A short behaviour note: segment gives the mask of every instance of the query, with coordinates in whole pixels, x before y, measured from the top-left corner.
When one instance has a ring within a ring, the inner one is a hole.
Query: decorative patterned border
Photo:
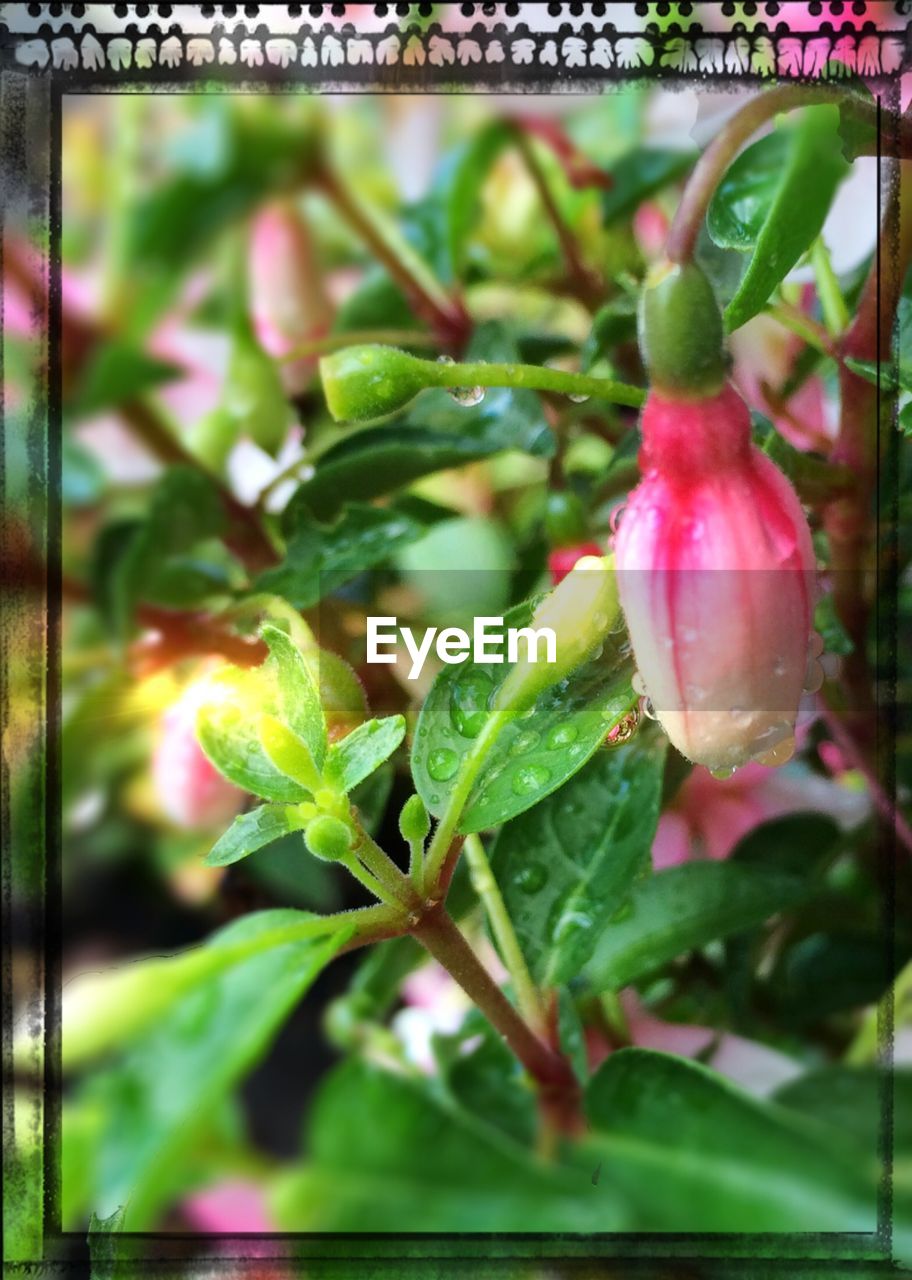
[[[472,86],[501,89],[534,81],[587,82],[682,75],[748,81],[837,79],[854,73],[869,78],[894,77],[912,65],[912,3],[828,4],[599,4],[299,5],[0,4],[0,65],[69,80],[140,76],[150,79],[238,78],[273,83],[330,81],[391,90]]]

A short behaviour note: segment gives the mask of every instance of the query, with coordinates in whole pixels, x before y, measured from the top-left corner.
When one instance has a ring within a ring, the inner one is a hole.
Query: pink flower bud
[[[568,575],[578,561],[584,557],[591,556],[601,557],[603,553],[602,548],[594,542],[588,541],[576,545],[557,548],[550,552],[548,558],[548,567],[552,585],[557,585]]]
[[[698,400],[650,394],[642,416],[641,482],[629,499],[615,541],[619,591],[639,672],[638,687],[648,698],[668,737],[684,756],[713,770],[731,770],[753,759],[770,764],[785,761],[794,748],[794,728],[805,675],[811,627],[814,559],[809,529],[796,494],[775,465],[751,444],[748,408],[729,384],[716,394]]]
[[[205,756],[196,736],[196,715],[205,698],[205,680],[199,680],[188,686],[179,699],[169,707],[162,717],[159,736],[152,758],[152,775],[157,799],[164,814],[176,826],[187,829],[206,829],[227,825],[239,812],[245,799],[245,793],[222,776]]]
[[[332,307],[325,290],[322,274],[307,227],[291,203],[280,202],[265,207],[256,218],[252,230],[249,268],[252,317],[257,337],[264,350],[275,359],[282,359],[298,346],[325,336],[332,323]],[[297,394],[306,387],[316,367],[316,357],[305,357],[284,366],[282,372],[284,385],[290,394]]]

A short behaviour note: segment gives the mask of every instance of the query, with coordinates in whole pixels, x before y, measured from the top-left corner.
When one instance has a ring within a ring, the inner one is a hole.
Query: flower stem
[[[643,389],[617,381],[535,365],[478,362],[445,364],[428,362],[429,384],[447,388],[504,387],[554,392],[558,394],[592,397],[634,408],[642,407],[647,397]]]
[[[358,882],[362,884],[372,895],[388,905],[395,905],[395,899],[373,874],[364,867],[355,856],[349,855],[348,857],[341,859],[341,863]]]
[[[414,887],[409,880],[386,853],[362,828],[358,828],[358,839],[352,850],[352,854],[360,861],[382,886],[386,894],[390,895],[394,901],[410,910],[415,910],[422,904]]]
[[[476,833],[466,837],[464,848],[472,883],[483,904],[502,957],[511,978],[520,1010],[527,1023],[540,1034],[544,1031],[545,1019],[538,992],[530,973],[513,925],[491,868],[483,843]]]
[[[467,339],[470,329],[470,320],[461,303],[446,292],[425,263],[393,226],[381,221],[374,211],[361,202],[352,189],[327,165],[322,165],[315,177],[315,184],[325,195],[368,247],[407,296],[415,310],[432,328],[440,341],[460,349]]]
[[[706,149],[690,175],[667,237],[666,252],[671,262],[684,263],[692,259],[705,214],[721,177],[753,133],[777,114],[820,103],[837,102],[847,97],[847,89],[822,85],[806,86],[784,85],[760,94],[745,104],[729,119]]]
[[[428,849],[424,870],[424,885],[429,895],[433,897],[463,810],[485,758],[505,722],[504,715],[495,712],[485,723],[478,737],[464,758],[444,812],[438,823]]]
[[[502,1036],[518,1059],[538,1084],[546,1090],[563,1094],[576,1093],[577,1087],[573,1073],[566,1061],[539,1038],[526,1023],[479,961],[461,933],[441,905],[427,913],[412,930],[413,935],[459,984]]]

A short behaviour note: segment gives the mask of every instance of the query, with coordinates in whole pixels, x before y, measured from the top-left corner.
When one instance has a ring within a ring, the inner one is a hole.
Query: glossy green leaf
[[[279,1187],[270,1205],[283,1231],[405,1232],[416,1230],[416,1206],[420,1206],[418,1226],[422,1232],[491,1232],[608,1231],[619,1227],[618,1206],[610,1195],[592,1196],[588,1172],[541,1163],[508,1137],[441,1096],[428,1081],[386,1073],[360,1060],[344,1062],[322,1085],[311,1115],[307,1144],[309,1163],[304,1169],[291,1173]]]
[[[434,1035],[433,1046],[443,1085],[452,1100],[484,1123],[502,1132],[524,1147],[532,1148],[538,1128],[536,1097],[519,1062],[477,1008],[471,1009],[457,1032],[450,1035]]]
[[[95,1211],[103,1217],[125,1205],[129,1230],[150,1229],[169,1200],[197,1136],[231,1088],[261,1059],[289,1012],[349,936],[344,930],[328,938],[274,943],[275,934],[308,918],[302,913],[283,910],[250,915],[220,931],[208,945],[217,948],[261,939],[265,949],[190,991],[123,1062],[92,1082],[91,1094],[104,1108],[104,1129],[99,1138],[95,1170],[98,1195]]]
[[[636,699],[630,687],[632,663],[620,654],[611,636],[601,654],[543,693],[525,716],[506,724],[492,747],[462,817],[460,831],[476,831],[502,823],[537,804],[582,768],[613,726],[630,711]],[[466,662],[445,667],[437,676],[420,712],[412,754],[412,771],[418,793],[431,813],[439,816],[458,777],[460,766],[488,719],[490,701],[510,670],[510,665]],[[533,611],[529,603],[512,611],[505,620],[506,626],[524,626]]]
[[[234,863],[290,833],[302,830],[304,825],[295,806],[263,805],[238,816],[205,857],[205,864],[211,866],[226,866]]]
[[[746,1095],[710,1070],[686,1059],[642,1049],[625,1049],[611,1055],[590,1080],[586,1097],[588,1118],[596,1133],[593,1145],[601,1157],[600,1183],[623,1188],[640,1208],[640,1229],[683,1231],[805,1231],[872,1232],[877,1222],[874,1180],[866,1182],[838,1146],[838,1134]]]
[[[349,792],[378,768],[399,746],[405,735],[406,726],[404,717],[399,714],[381,719],[372,719],[359,726],[329,749],[325,773],[327,780],[344,792]]]
[[[358,574],[387,561],[396,550],[421,537],[429,525],[447,513],[429,503],[407,497],[394,504],[383,508],[353,503],[345,506],[331,525],[323,525],[303,510],[298,510],[288,541],[283,563],[262,573],[257,582],[257,589],[282,596],[297,609],[310,608],[325,596],[332,593]]]
[[[878,1162],[883,1129],[889,1110],[892,1126],[891,1143],[895,1154],[908,1158],[912,1153],[912,1069],[897,1063],[892,1070],[834,1064],[818,1068],[785,1084],[775,1094],[775,1102],[799,1115],[811,1118],[858,1146],[859,1152],[874,1165]]]
[[[483,400],[475,406],[460,405],[443,389],[426,390],[403,416],[382,425],[355,432],[326,451],[318,461],[315,475],[300,486],[283,514],[283,529],[292,535],[303,510],[322,520],[332,518],[345,502],[362,500],[397,491],[421,476],[513,449],[536,456],[551,456],[555,443],[536,392],[497,387],[487,390]],[[477,327],[464,358],[508,363],[518,358],[515,344],[503,325],[491,321]]]
[[[837,134],[839,115],[837,107],[822,105],[808,108],[799,122],[754,143],[736,159],[717,188],[708,212],[707,225],[716,244],[745,251],[753,248],[753,256],[735,294],[725,310],[726,327],[731,332],[761,311],[772,293],[820,233],[836,189],[850,168],[839,150]]]
[[[207,689],[210,696],[200,709],[197,721],[197,736],[206,755],[227,778],[243,789],[264,799],[289,804],[311,799],[311,792],[290,779],[271,763],[260,744],[257,727],[259,718],[264,714],[279,716],[279,695],[274,676],[265,666],[252,669],[222,668],[209,679]]]
[[[807,891],[800,877],[779,871],[729,862],[694,862],[659,872],[634,888],[632,895],[613,921],[608,922],[582,975],[593,990],[618,990],[684,953],[753,926],[800,901]]]
[[[141,398],[155,388],[184,375],[184,370],[172,363],[161,360],[149,355],[140,348],[122,340],[105,341],[88,360],[67,411],[76,418],[84,418]]]
[[[664,187],[682,177],[693,165],[696,159],[696,152],[690,149],[677,150],[646,147],[637,147],[612,163],[610,169],[611,184],[602,196],[603,221],[608,224],[633,214],[639,205]]]
[[[548,986],[562,984],[580,972],[612,918],[623,908],[636,881],[649,870],[651,848],[658,820],[666,743],[661,735],[642,733],[626,746],[599,751],[572,779],[540,804],[503,826],[492,849],[492,865],[524,953],[536,980]]]
[[[265,625],[261,633],[270,651],[265,667],[274,678],[278,696],[277,715],[306,745],[317,768],[322,768],[327,751],[327,730],[318,687],[313,675],[302,654],[287,633],[274,626]]]

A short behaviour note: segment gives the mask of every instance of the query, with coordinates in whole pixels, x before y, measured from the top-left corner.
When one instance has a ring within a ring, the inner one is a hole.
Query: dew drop
[[[626,510],[626,503],[621,503],[614,508],[611,513],[609,519],[610,530],[613,535],[616,535],[619,529]]]
[[[806,667],[803,684],[803,693],[812,694],[818,692],[824,683],[824,670],[819,660],[815,657],[810,657]]]
[[[471,387],[457,387],[448,389],[448,393],[453,400],[462,407],[472,407],[476,406],[482,402],[485,396],[485,389],[480,386],[475,386]]]
[[[796,744],[794,736],[790,734],[781,740],[773,747],[753,757],[756,763],[770,767],[774,767],[784,764],[793,756]]]
[[[646,696],[646,689],[644,680],[639,671],[635,671],[631,679],[631,685],[634,692],[641,696]]]
[[[593,918],[586,912],[576,910],[561,915],[554,929],[552,938],[555,943],[564,943],[587,932],[593,928]]]
[[[809,657],[819,658],[824,650],[824,642],[819,633],[813,632],[809,638],[808,651]]]
[[[694,683],[688,683],[685,687],[685,694],[689,704],[698,704],[706,699],[707,691],[701,686]]]
[[[456,681],[451,692],[450,717],[454,728],[465,737],[474,738],[478,736],[487,718],[488,712],[488,699],[492,692],[492,680],[483,671],[468,671]]]
[[[528,765],[518,770],[513,779],[512,788],[515,795],[522,796],[530,795],[544,787],[550,781],[551,771],[543,766],[535,765]]]
[[[738,706],[733,706],[729,712],[730,716],[735,725],[740,728],[748,728],[754,720],[754,714],[750,709]]]
[[[641,705],[642,714],[650,720],[657,721],[658,717],[655,709],[650,699],[645,697]]]
[[[641,720],[639,707],[635,707],[628,714],[609,730],[604,740],[603,746],[612,748],[624,745],[631,740],[638,730]]]
[[[448,355],[444,354],[437,357],[437,363],[448,365],[452,365],[455,364],[455,359]]]
[[[535,730],[530,729],[522,732],[516,737],[510,746],[509,753],[514,756],[525,754],[533,749],[537,746],[540,740],[540,734]]]
[[[568,398],[572,403],[581,404],[587,402],[590,398],[589,394],[569,393]]]
[[[446,781],[456,773],[459,765],[459,758],[456,752],[449,748],[437,748],[429,754],[427,767],[430,777],[439,782]]]
[[[578,730],[576,726],[571,724],[556,725],[548,734],[546,741],[547,749],[556,750],[574,743],[578,735]]]
[[[530,862],[520,869],[514,879],[514,884],[521,892],[531,896],[541,890],[547,882],[548,878],[547,868],[540,862]]]
[[[781,677],[785,675],[787,670],[785,661],[780,655],[774,658],[773,667],[773,674],[777,677]]]
[[[736,771],[735,766],[722,766],[710,770],[712,777],[720,781],[728,779],[733,776]]]

